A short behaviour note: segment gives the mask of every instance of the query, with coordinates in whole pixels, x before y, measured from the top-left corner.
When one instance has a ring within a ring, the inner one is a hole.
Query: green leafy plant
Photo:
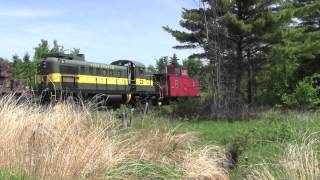
[[[314,76],[310,78],[305,78],[304,80],[299,82],[296,87],[292,94],[285,94],[282,96],[282,100],[285,105],[290,106],[298,106],[302,107],[305,106],[309,106],[313,107],[318,105],[320,104],[320,100],[318,96],[318,88],[313,86],[313,81],[315,76]]]

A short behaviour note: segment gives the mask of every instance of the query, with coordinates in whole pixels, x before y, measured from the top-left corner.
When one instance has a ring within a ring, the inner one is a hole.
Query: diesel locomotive
[[[57,55],[47,55],[39,62],[37,79],[38,85],[38,91],[41,95],[41,99],[45,101],[49,101],[62,99],[70,97],[92,98],[97,97],[105,101],[106,105],[110,105],[114,106],[127,103],[133,105],[150,101],[154,104],[167,104],[171,101],[176,100],[181,97],[191,97],[200,96],[200,84],[199,80],[190,78],[186,69],[179,67],[168,66],[165,71],[157,74],[151,74],[142,63],[136,61],[126,60],[119,60],[115,61],[110,64],[87,62],[84,55],[80,54],[79,55],[59,54]]]

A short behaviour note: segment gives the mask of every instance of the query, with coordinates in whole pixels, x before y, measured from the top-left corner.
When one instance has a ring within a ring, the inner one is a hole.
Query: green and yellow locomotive
[[[39,90],[42,94],[42,100],[57,100],[72,96],[76,97],[91,98],[97,95],[102,95],[99,97],[105,97],[107,104],[111,105],[127,103],[133,103],[137,100],[146,101],[144,100],[158,99],[153,80],[153,75],[146,72],[146,68],[142,63],[128,60],[119,60],[114,62],[109,65],[100,63],[93,63],[85,61],[84,55],[74,55],[60,54],[58,55],[48,55],[44,57],[38,65],[38,74]]]

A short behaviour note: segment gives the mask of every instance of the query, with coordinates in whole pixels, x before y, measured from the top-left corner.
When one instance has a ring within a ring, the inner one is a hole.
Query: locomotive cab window
[[[121,71],[117,71],[117,76],[120,77],[121,77]]]
[[[60,65],[60,69],[61,73],[68,74],[78,74],[78,67],[75,67],[66,65],[62,65],[61,67]]]
[[[105,69],[103,69],[102,75],[105,76],[107,75],[107,70]]]
[[[143,76],[144,74],[144,68],[139,68],[139,75]]]
[[[90,67],[89,70],[89,74],[92,75],[94,74],[94,68]]]
[[[96,70],[96,75],[100,76],[101,74],[101,70],[102,69],[98,68]]]
[[[109,70],[109,76],[113,76],[113,70]]]
[[[86,74],[86,68],[83,66],[81,66],[80,71],[81,74]]]

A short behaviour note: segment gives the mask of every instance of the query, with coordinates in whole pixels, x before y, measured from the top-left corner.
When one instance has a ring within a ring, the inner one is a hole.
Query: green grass
[[[0,180],[32,180],[32,178],[26,175],[22,175],[21,173],[17,173],[17,172],[11,170],[1,169],[0,172]]]
[[[213,144],[225,147],[231,145],[235,145],[238,149],[240,153],[239,160],[236,168],[230,172],[231,179],[245,179],[248,174],[252,173],[253,168],[262,163],[277,164],[282,156],[288,144],[302,143],[308,136],[316,136],[320,131],[320,114],[315,112],[308,112],[304,113],[296,112],[286,112],[273,111],[260,114],[260,117],[253,119],[241,121],[228,122],[227,120],[195,121],[186,121],[162,114],[164,111],[151,111],[144,120],[138,110],[133,116],[131,128],[143,130],[155,127],[166,130],[174,128],[176,132],[184,131],[190,131],[196,133],[199,139],[196,145],[200,146]],[[157,177],[157,179],[179,179],[180,175],[176,168],[148,162],[137,161],[126,162],[109,172],[108,177],[116,177],[120,174],[124,177],[133,177],[137,179],[152,179],[152,177]],[[278,167],[274,167],[274,174],[277,174]]]
[[[179,179],[182,177],[182,173],[178,171],[178,169],[173,165],[167,165],[139,160],[133,160],[129,161],[126,161],[121,163],[107,172],[106,175],[106,179],[146,179],[146,180],[150,179],[164,180],[168,179],[172,180]]]
[[[231,122],[223,121],[203,121],[187,123],[186,126],[191,131],[197,132],[199,135],[199,144],[213,144],[225,146],[232,144],[237,146],[240,152],[239,161],[237,168],[231,172],[231,179],[238,179],[245,178],[246,174],[250,171],[250,167],[263,162],[271,163],[277,161],[283,153],[283,149],[290,143],[302,143],[308,135],[320,133],[320,116],[316,113],[295,113],[293,112],[286,114],[278,112],[272,112],[263,115],[259,118],[251,120]]]

